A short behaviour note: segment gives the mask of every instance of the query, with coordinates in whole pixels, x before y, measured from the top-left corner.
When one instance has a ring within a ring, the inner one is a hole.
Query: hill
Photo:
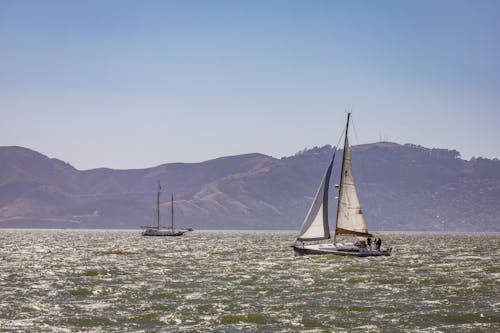
[[[176,200],[176,223],[198,229],[299,229],[333,149],[329,146],[305,150],[292,156],[279,159],[260,154],[252,154],[224,157],[199,163],[183,163],[165,164],[151,168],[131,170],[96,169],[81,171],[68,164],[22,147],[0,147],[0,227],[77,228],[134,228],[154,222],[155,189],[157,181],[161,180],[165,190],[161,209],[165,217],[169,206],[166,193],[174,192]],[[457,151],[383,142],[352,147],[353,171],[358,187],[358,192],[370,230],[459,231],[500,231],[500,161],[480,158],[467,161],[462,159]],[[332,183],[337,182],[339,168],[336,164]],[[335,200],[331,200],[331,209],[335,210]],[[330,196],[335,197],[333,185]]]

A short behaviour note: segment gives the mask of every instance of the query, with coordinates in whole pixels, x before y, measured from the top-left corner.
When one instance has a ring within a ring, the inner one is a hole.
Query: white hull
[[[390,256],[392,248],[386,249],[377,250],[358,246],[354,245],[346,245],[334,244],[316,244],[300,246],[293,246],[294,254],[295,256],[308,255],[322,255],[327,254],[345,256],[367,257],[370,256]]]

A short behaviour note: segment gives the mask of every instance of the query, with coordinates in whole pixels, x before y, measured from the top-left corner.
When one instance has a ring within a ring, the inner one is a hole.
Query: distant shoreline
[[[0,227],[0,232],[5,230],[6,231],[80,231],[119,232],[140,232],[140,228],[134,229],[107,229],[103,228],[95,229],[90,228],[86,229],[70,228],[6,228]],[[500,231],[373,231],[374,234],[382,234],[386,233],[395,234],[411,234],[415,235],[424,234],[465,234],[500,234]],[[217,232],[230,233],[270,233],[297,233],[300,231],[298,230],[263,229],[202,229],[191,231],[194,232],[213,233]]]

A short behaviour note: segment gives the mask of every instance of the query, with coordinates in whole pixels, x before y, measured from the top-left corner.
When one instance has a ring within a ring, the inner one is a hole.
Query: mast
[[[160,228],[160,194],[161,188],[160,181],[158,181],[158,185],[157,200],[157,224],[159,230]]]
[[[174,230],[174,201],[173,194],[172,192],[171,199],[171,223],[172,233]]]
[[[346,145],[348,145],[348,131],[350,116],[351,114],[352,113],[348,112],[347,122],[345,132],[344,145],[341,170],[340,176],[341,174],[337,204],[337,209],[335,225],[334,239],[333,243],[335,244],[336,241],[336,237],[337,233],[336,232],[339,214],[340,208],[341,199],[342,195],[343,187],[342,179],[344,174],[344,163],[346,151]]]

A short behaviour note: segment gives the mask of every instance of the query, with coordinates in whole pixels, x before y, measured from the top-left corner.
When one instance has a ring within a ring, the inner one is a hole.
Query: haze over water
[[[225,331],[230,332],[324,332],[494,332],[500,330],[500,301],[498,297],[500,270],[498,264],[500,234],[387,234],[394,249],[392,257],[374,258],[348,258],[332,256],[293,257],[290,246],[296,234],[287,232],[193,232],[181,238],[141,237],[139,231],[0,230],[0,332],[167,332]]]

